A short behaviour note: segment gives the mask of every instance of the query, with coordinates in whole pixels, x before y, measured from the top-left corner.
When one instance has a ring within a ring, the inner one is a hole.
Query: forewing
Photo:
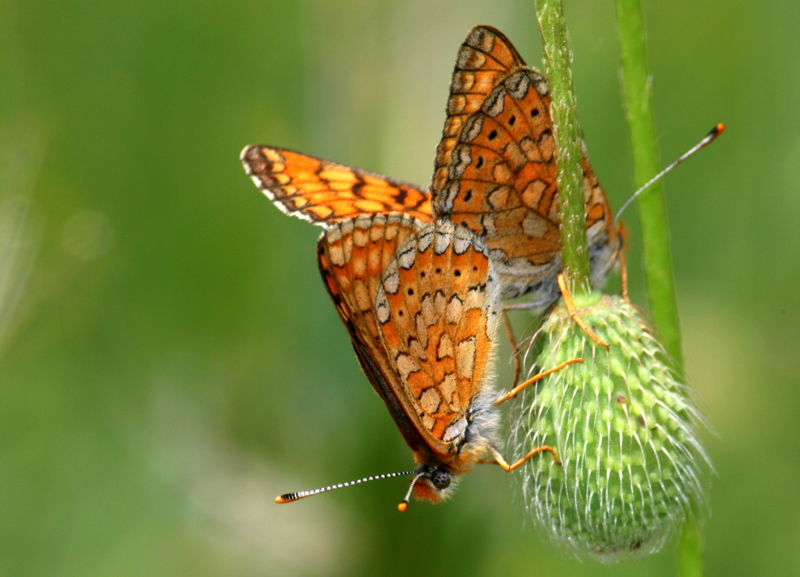
[[[504,297],[511,298],[553,282],[560,267],[560,237],[557,207],[557,172],[554,155],[554,139],[547,82],[538,71],[528,68],[505,36],[493,28],[483,26],[472,29],[459,51],[452,79],[443,138],[438,146],[431,188],[436,216],[445,216],[483,236],[497,267]],[[596,223],[611,227],[610,210],[607,200],[584,155],[583,164],[588,227]],[[595,234],[596,242],[607,242],[609,235]]]
[[[266,146],[247,146],[242,153],[241,159],[248,174],[259,188],[284,212],[323,226],[349,218],[378,213],[403,212],[424,221],[432,221],[431,194],[413,185],[359,169],[335,163],[285,149]]]
[[[401,385],[401,398],[407,402],[409,417],[424,438],[429,448],[443,459],[456,453],[465,439],[464,434],[470,421],[469,408],[476,395],[487,388],[497,323],[499,304],[499,289],[488,254],[482,241],[471,232],[446,220],[439,220],[426,226],[399,248],[396,259],[389,263],[378,291],[375,307],[380,335],[390,360],[395,368]]]

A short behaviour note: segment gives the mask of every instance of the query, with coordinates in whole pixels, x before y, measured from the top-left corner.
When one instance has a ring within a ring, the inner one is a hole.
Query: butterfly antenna
[[[725,125],[721,123],[715,126],[701,141],[646,183],[629,198],[618,211],[614,222],[618,224],[620,216],[627,206],[644,191],[670,171],[694,154],[715,140],[725,129]]]
[[[416,473],[416,469],[411,471],[407,471],[390,473],[366,477],[356,480],[307,491],[303,491],[292,493],[283,494],[275,498],[275,502],[280,504],[290,503],[308,497],[322,493],[355,485],[372,481],[410,475]]]
[[[398,505],[398,510],[401,512],[405,512],[409,504],[410,498],[414,487],[418,480],[426,474],[423,472],[419,472],[412,480],[410,486],[406,495],[404,499]],[[412,473],[416,473],[416,471],[412,471]]]

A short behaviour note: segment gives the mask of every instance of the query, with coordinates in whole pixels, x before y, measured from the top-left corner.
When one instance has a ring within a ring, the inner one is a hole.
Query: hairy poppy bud
[[[556,467],[550,459],[531,459],[524,467],[522,494],[525,503],[539,523],[560,540],[571,544],[577,550],[611,560],[631,552],[652,552],[660,548],[673,532],[703,501],[705,471],[710,463],[698,437],[698,427],[703,421],[689,395],[689,389],[670,366],[669,358],[638,310],[621,297],[592,294],[592,303],[577,312],[607,345],[608,349],[594,342],[572,319],[563,303],[558,304],[537,333],[534,344],[541,349],[535,365],[546,369],[581,356],[585,361],[568,366],[543,379],[527,392],[512,431],[513,447],[549,445],[556,449],[564,466]]]

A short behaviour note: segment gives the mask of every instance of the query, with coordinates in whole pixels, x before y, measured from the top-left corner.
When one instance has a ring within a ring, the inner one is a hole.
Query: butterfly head
[[[405,498],[398,508],[404,512],[412,494],[418,500],[425,500],[435,504],[451,497],[459,479],[471,470],[476,463],[484,462],[482,458],[486,453],[490,443],[485,435],[492,435],[496,423],[495,414],[491,410],[491,414],[475,416],[471,413],[470,423],[461,442],[457,443],[458,449],[452,454],[446,456],[430,454],[428,450],[416,452],[415,457],[419,463]],[[483,394],[477,397],[482,400]]]
[[[405,498],[398,506],[399,511],[405,511],[412,493],[417,500],[426,500],[434,503],[438,503],[450,497],[460,475],[439,465],[421,464],[417,469]]]

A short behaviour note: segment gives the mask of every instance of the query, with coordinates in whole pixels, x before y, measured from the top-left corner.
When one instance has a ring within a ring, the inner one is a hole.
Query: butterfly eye
[[[436,489],[443,490],[450,486],[451,480],[451,475],[446,472],[441,470],[436,470],[430,477],[430,482]]]

